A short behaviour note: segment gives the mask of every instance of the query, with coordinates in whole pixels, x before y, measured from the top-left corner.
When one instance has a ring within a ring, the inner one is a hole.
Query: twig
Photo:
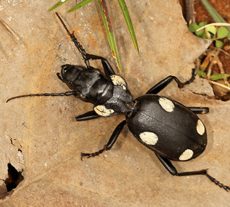
[[[205,25],[201,27],[196,30],[197,32],[207,27],[212,26],[223,26],[230,27],[230,23],[212,23]]]
[[[210,80],[207,80],[214,85],[216,85],[226,89],[230,91],[230,87],[227,86],[223,84]]]
[[[230,57],[230,54],[221,48],[217,48],[226,55]]]
[[[4,20],[0,18],[0,23],[6,30],[11,36],[17,40],[21,40],[20,36],[7,24]]]

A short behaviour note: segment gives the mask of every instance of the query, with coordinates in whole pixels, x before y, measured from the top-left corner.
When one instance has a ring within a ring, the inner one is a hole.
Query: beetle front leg
[[[188,84],[189,84],[194,81],[195,77],[195,71],[193,68],[192,73],[192,75],[190,79],[185,82],[181,82],[177,77],[173,76],[169,76],[159,82],[146,92],[146,94],[156,94],[160,92],[162,90],[170,83],[174,80],[175,80],[179,88],[181,88]]]
[[[101,60],[101,62],[103,66],[104,71],[107,78],[108,78],[112,75],[115,75],[115,73],[112,67],[107,59],[103,57],[91,54],[86,53],[88,54],[86,54],[86,59],[88,60],[92,59],[90,60],[99,60],[97,59]]]
[[[108,78],[112,75],[115,75],[115,73],[112,67],[108,61],[108,60],[103,57],[91,54],[88,54],[80,43],[77,39],[75,35],[74,36],[74,32],[70,32],[60,15],[56,12],[56,14],[66,31],[67,33],[70,37],[72,41],[79,51],[83,58],[88,69],[90,66],[89,60],[91,59],[94,60],[98,59],[101,60],[104,70],[105,74]]]
[[[94,111],[91,111],[87,112],[83,114],[79,115],[75,117],[76,121],[84,121],[94,119],[101,117],[102,116],[100,116]]]
[[[87,60],[86,55],[87,54],[85,50],[77,39],[75,35],[74,36],[74,32],[70,32],[60,15],[57,12],[55,13],[58,18],[65,29],[67,33],[71,39],[74,44],[77,48],[82,56],[87,67],[90,67],[89,61]]]
[[[115,142],[116,142],[119,135],[124,127],[126,123],[125,119],[124,121],[123,121],[116,127],[111,136],[108,142],[107,141],[107,145],[106,143],[103,148],[95,152],[91,153],[81,153],[81,160],[83,157],[87,157],[88,158],[97,156],[105,151],[107,151],[111,149]]]
[[[230,186],[225,185],[220,182],[213,177],[208,174],[207,169],[198,170],[196,171],[178,172],[176,168],[174,166],[169,159],[163,157],[157,153],[155,151],[155,153],[157,157],[160,161],[161,163],[170,174],[176,176],[186,176],[201,175],[205,175],[210,181],[214,183],[221,188],[222,188],[227,191],[230,191]]]

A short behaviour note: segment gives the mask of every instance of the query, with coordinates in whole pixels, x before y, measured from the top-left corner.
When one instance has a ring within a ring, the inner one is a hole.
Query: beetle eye
[[[62,73],[66,73],[68,70],[69,67],[70,69],[70,65],[67,64],[65,65],[60,66],[62,67]]]

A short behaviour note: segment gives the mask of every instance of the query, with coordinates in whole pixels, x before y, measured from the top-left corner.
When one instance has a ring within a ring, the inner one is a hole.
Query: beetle
[[[89,153],[81,152],[81,159],[85,157],[88,158],[97,156],[106,151],[110,150],[116,142],[124,126],[127,125],[129,130],[139,142],[154,152],[159,161],[170,174],[176,176],[183,176],[204,175],[215,184],[224,190],[229,191],[230,187],[221,183],[209,174],[206,169],[182,172],[179,173],[171,161],[188,161],[197,157],[203,153],[207,145],[207,134],[205,126],[196,114],[205,114],[209,112],[209,107],[187,107],[180,103],[168,97],[158,95],[159,92],[166,87],[174,80],[180,89],[194,80],[195,76],[194,70],[191,78],[187,82],[182,82],[176,77],[171,75],[162,80],[147,91],[145,95],[134,99],[128,88],[126,81],[120,76],[115,73],[107,58],[87,53],[79,42],[74,34],[70,32],[62,19],[58,13],[55,13],[74,44],[82,56],[86,66],[72,65],[68,64],[62,65],[61,73],[57,73],[58,78],[66,84],[71,90],[66,92],[58,93],[49,93],[29,94],[17,96],[8,99],[7,102],[14,99],[31,96],[75,96],[93,104],[94,106],[93,110],[75,117],[77,121],[84,121],[98,118],[99,117],[108,117],[115,114],[125,114],[125,120],[121,121],[114,130],[108,141],[103,148],[95,152]],[[104,70],[104,74],[98,69],[91,66],[89,60],[100,60]]]

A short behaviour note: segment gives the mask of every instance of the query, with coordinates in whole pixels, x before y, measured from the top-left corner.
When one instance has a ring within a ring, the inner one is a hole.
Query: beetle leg
[[[107,141],[107,145],[106,143],[103,148],[95,152],[91,153],[81,153],[81,160],[83,157],[87,157],[88,158],[97,156],[105,151],[110,150],[116,141],[119,135],[124,127],[126,123],[125,119],[124,121],[123,121],[116,127],[111,136],[108,142]]]
[[[90,111],[88,112],[87,112],[83,114],[79,115],[75,117],[76,121],[83,121],[88,120],[95,119],[99,117],[102,117],[100,116],[94,111]]]
[[[72,41],[75,45],[79,51],[83,58],[87,67],[89,68],[90,67],[89,60],[92,59],[92,60],[99,59],[101,60],[105,73],[105,75],[109,78],[110,76],[115,74],[115,73],[112,67],[108,61],[108,60],[100,56],[89,54],[88,54],[79,42],[74,34],[74,32],[71,33],[64,22],[60,15],[56,12],[56,14],[66,31],[70,37]]]
[[[207,107],[186,107],[188,108],[193,112],[196,114],[205,114],[209,113],[209,108]]]
[[[173,76],[169,76],[162,80],[147,91],[146,94],[156,94],[162,90],[170,83],[174,80],[175,80],[179,88],[181,88],[185,86],[183,85],[189,84],[194,81],[195,77],[195,71],[193,68],[192,73],[192,75],[190,79],[184,82],[181,82],[177,77]]]
[[[213,177],[208,174],[207,169],[205,169],[194,171],[181,172],[177,172],[177,170],[174,166],[169,159],[163,157],[157,153],[155,151],[155,153],[157,157],[160,161],[161,163],[170,174],[176,176],[184,176],[201,175],[205,175],[211,181],[221,188],[222,188],[227,191],[230,191],[230,186],[225,185],[220,182]]]
[[[103,67],[106,77],[110,78],[111,75],[115,75],[115,73],[112,67],[107,59],[103,57],[91,54],[86,54],[86,59],[88,60],[92,59],[90,60],[97,60],[97,59],[101,60],[101,62],[103,66]]]
[[[77,48],[82,56],[87,67],[90,67],[89,61],[87,60],[86,55],[87,54],[85,50],[79,42],[74,34],[74,32],[70,32],[63,20],[61,16],[56,12],[57,13],[55,13],[58,18],[66,31],[69,36],[74,44]]]

